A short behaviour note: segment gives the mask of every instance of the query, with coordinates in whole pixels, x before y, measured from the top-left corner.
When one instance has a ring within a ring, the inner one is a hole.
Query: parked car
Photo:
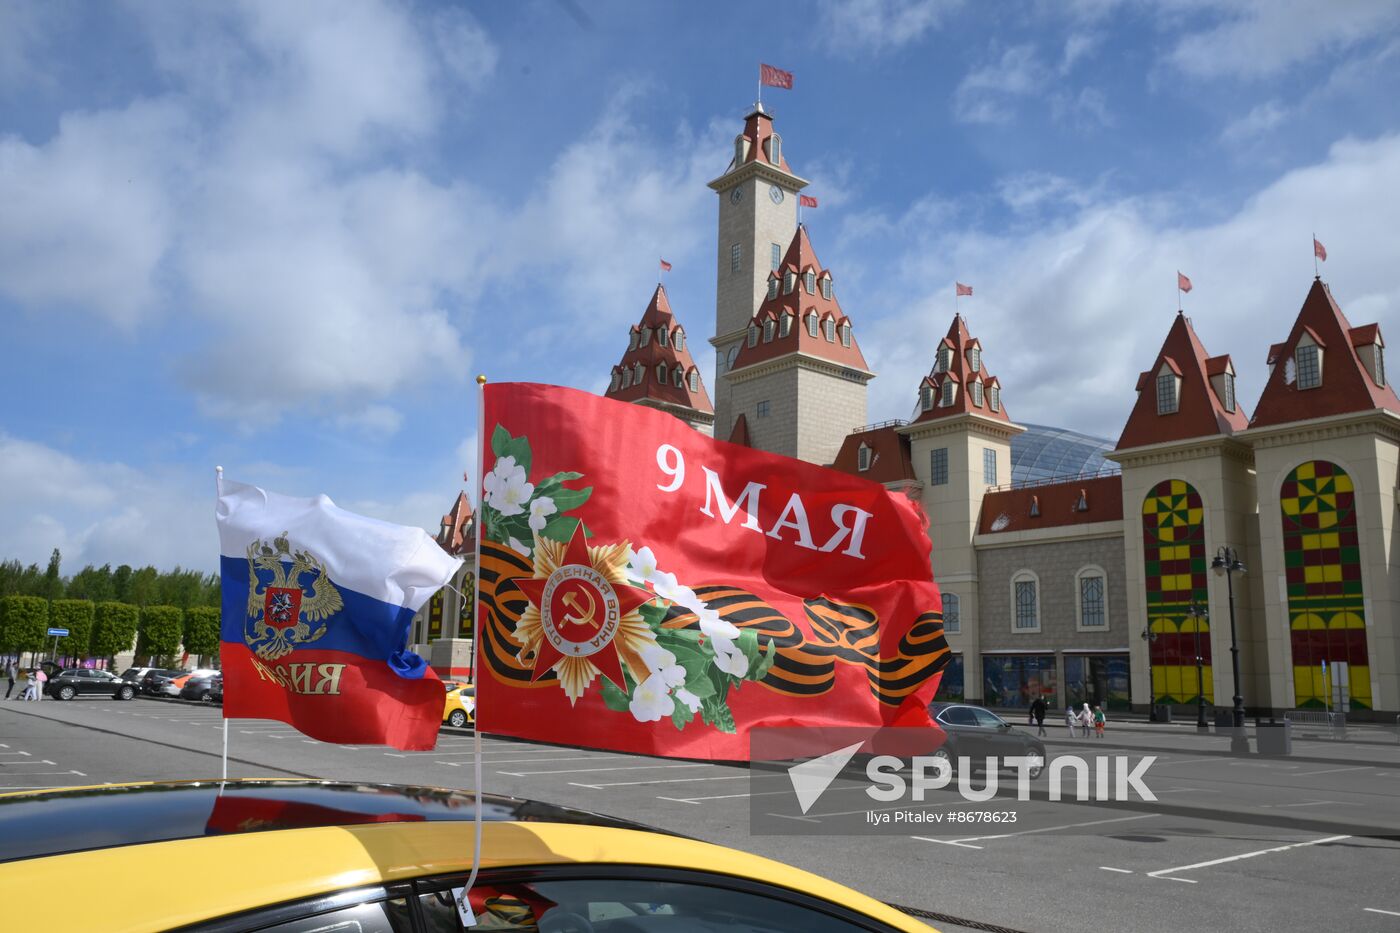
[[[181,699],[196,700],[203,702],[209,702],[212,698],[213,689],[216,682],[221,682],[222,678],[221,674],[216,671],[194,672],[186,678],[178,694]]]
[[[151,667],[132,667],[127,669],[120,675],[121,679],[136,684],[138,688],[138,692],[145,676],[150,672],[159,669]]]
[[[80,695],[100,695],[111,696],[120,700],[130,700],[136,695],[137,685],[107,671],[82,669],[71,669],[62,671],[55,677],[50,678],[44,690],[48,695],[57,699],[70,700]]]
[[[445,681],[446,690],[445,705],[443,716],[444,724],[458,728],[464,727],[469,723],[474,723],[475,699],[475,688],[473,684]]]
[[[211,686],[210,695],[208,699],[210,702],[222,705],[224,697],[222,675],[214,680]]]
[[[947,737],[943,745],[933,753],[935,757],[942,757],[955,770],[959,758],[967,758],[974,769],[984,768],[987,758],[994,757],[1001,761],[1014,757],[1027,757],[1032,760],[1027,772],[1032,779],[1040,777],[1047,759],[1045,745],[1041,740],[1015,728],[993,712],[982,707],[955,703],[933,703],[928,709]]]
[[[208,669],[198,669],[194,671],[182,672],[161,684],[159,690],[161,695],[168,697],[180,697],[185,686],[190,680],[199,677],[211,677],[218,674],[218,670]]]
[[[152,668],[141,679],[141,693],[148,695],[157,696],[162,695],[165,684],[176,677],[181,676],[190,672],[177,669],[170,669]]]
[[[25,894],[6,901],[7,929],[27,930],[53,924],[55,900],[80,891],[101,907],[101,920],[81,926],[128,930],[207,929],[230,933],[249,931],[441,931],[462,929],[453,895],[472,867],[473,815],[481,805],[483,866],[468,896],[480,930],[551,931],[864,931],[868,933],[917,933],[931,929],[913,916],[823,877],[753,854],[650,829],[637,823],[513,797],[474,794],[440,788],[281,780],[236,780],[225,782],[148,783],[0,795],[0,889]]]

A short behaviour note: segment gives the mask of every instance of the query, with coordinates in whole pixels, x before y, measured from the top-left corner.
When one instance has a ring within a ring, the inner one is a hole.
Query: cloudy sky
[[[60,546],[67,571],[107,561],[214,569],[213,470],[291,494],[327,493],[346,507],[433,529],[475,457],[473,374],[601,389],[655,283],[658,253],[675,264],[667,289],[692,336],[713,332],[716,197],[704,184],[724,170],[763,60],[796,73],[794,91],[768,91],[788,160],[823,203],[807,223],[872,368],[870,420],[906,416],[953,312],[954,279],[976,286],[964,309],[1013,418],[1116,437],[1131,404],[1136,373],[1150,364],[1175,312],[1175,269],[1194,279],[1186,308],[1211,353],[1232,353],[1247,408],[1262,387],[1267,344],[1283,339],[1311,281],[1313,230],[1331,252],[1323,274],[1352,320],[1400,334],[1395,229],[1400,189],[1400,6],[1387,0],[1030,0],[991,4],[943,0],[856,0],[760,10],[751,3],[517,2],[0,3],[0,557],[42,562]]]

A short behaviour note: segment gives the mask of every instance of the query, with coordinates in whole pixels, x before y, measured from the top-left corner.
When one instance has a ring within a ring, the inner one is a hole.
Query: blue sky
[[[1186,308],[1211,353],[1232,353],[1247,408],[1262,387],[1267,344],[1282,339],[1310,284],[1313,230],[1331,251],[1324,275],[1353,322],[1393,327],[1400,299],[1393,233],[1400,179],[1400,6],[1380,0],[1096,0],[988,3],[925,0],[790,4],[763,14],[751,3],[517,2],[357,3],[7,3],[0,6],[0,393],[0,557],[42,562],[58,546],[68,571],[104,561],[215,568],[212,469],[289,494],[327,493],[348,508],[433,529],[475,458],[473,374],[601,389],[655,283],[658,253],[675,264],[667,291],[692,337],[713,332],[716,198],[704,185],[724,170],[763,60],[796,73],[793,91],[768,90],[787,158],[823,203],[807,224],[871,367],[870,420],[905,416],[953,312],[953,280],[976,286],[963,306],[1012,417],[1115,437],[1132,403],[1136,372],[1149,365],[1175,313],[1175,269],[1194,279]]]

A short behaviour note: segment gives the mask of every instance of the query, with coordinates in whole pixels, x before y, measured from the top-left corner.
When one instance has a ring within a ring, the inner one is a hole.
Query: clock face
[[[770,199],[776,204],[781,204],[784,199],[784,193],[781,188],[775,185],[770,185],[769,192]]]
[[[743,190],[739,187],[735,187],[730,194],[729,199],[732,204],[737,204],[743,199]]]

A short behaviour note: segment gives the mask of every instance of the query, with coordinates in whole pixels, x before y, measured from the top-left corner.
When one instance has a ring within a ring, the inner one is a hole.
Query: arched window
[[[871,459],[872,449],[863,442],[858,449],[858,470],[863,472],[869,469],[872,461]]]
[[[818,334],[819,320],[815,310],[809,310],[806,317],[807,325],[809,336],[816,338]]]
[[[768,318],[763,325],[763,341],[766,343],[772,341],[775,331],[775,322],[772,318]]]
[[[743,164],[747,158],[749,142],[742,134],[735,138],[735,148],[734,161],[736,166]]]
[[[1078,630],[1088,630],[1101,631],[1108,629],[1108,618],[1106,598],[1106,575],[1103,569],[1097,566],[1088,566],[1079,570],[1076,575],[1077,625]]]
[[[689,386],[689,390],[694,393],[699,391],[699,376],[697,370],[692,369],[689,374],[688,378]]]
[[[808,294],[815,294],[816,276],[815,271],[807,270],[804,274],[804,288]]]
[[[726,357],[726,370],[732,370],[739,351],[738,345],[730,347]]]
[[[773,133],[768,140],[769,146],[769,160],[771,164],[779,165],[781,161],[781,140],[779,134]]]
[[[1012,631],[1016,633],[1040,632],[1040,616],[1038,576],[1030,570],[1022,570],[1013,575],[1011,582]]]
[[[848,321],[841,324],[840,331],[840,339],[843,347],[851,347],[851,325]]]
[[[791,333],[793,316],[789,311],[784,311],[781,316],[781,321],[779,331],[779,336],[785,338]]]
[[[827,318],[824,323],[824,333],[825,339],[829,342],[834,342],[835,338],[835,322],[833,318]]]
[[[759,331],[756,324],[751,323],[748,328],[747,339],[747,346],[752,347],[757,345]]]
[[[960,597],[951,593],[943,592],[942,597],[943,626],[945,634],[960,634]]]

